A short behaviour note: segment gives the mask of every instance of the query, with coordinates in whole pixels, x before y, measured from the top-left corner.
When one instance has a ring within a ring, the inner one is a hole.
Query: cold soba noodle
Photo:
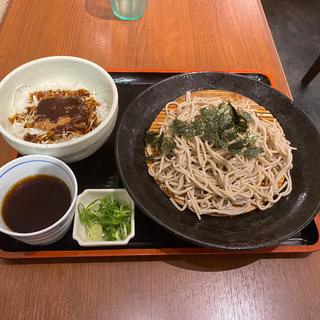
[[[282,197],[288,195],[292,189],[292,183],[290,173],[292,166],[292,148],[286,139],[283,131],[278,122],[269,114],[269,120],[259,118],[256,113],[250,107],[252,101],[244,97],[231,103],[218,97],[191,97],[191,93],[187,91],[185,101],[176,101],[168,103],[165,108],[165,118],[158,132],[146,132],[146,153],[148,157],[149,174],[154,178],[162,190],[169,195],[173,204],[181,211],[187,208],[196,213],[199,219],[204,214],[219,216],[232,216],[242,214],[257,208],[264,210],[270,207]]]

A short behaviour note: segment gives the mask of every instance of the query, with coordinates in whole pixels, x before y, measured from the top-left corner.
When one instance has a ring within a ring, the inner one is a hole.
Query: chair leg
[[[320,71],[320,55],[317,59],[305,75],[301,81],[303,85],[308,85],[313,79]]]

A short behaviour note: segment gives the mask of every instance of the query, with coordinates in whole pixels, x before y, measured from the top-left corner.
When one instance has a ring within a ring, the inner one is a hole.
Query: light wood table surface
[[[320,256],[318,252],[308,256],[280,255],[276,256],[258,255],[154,258],[128,258],[39,261],[12,261],[0,260],[0,319],[233,319],[320,319]],[[149,0],[149,5],[144,18],[134,22],[119,21],[114,18],[106,0],[12,0],[0,28],[0,79],[20,64],[39,57],[50,55],[74,55],[89,59],[109,70],[164,70],[168,71],[197,70],[229,71],[242,70],[263,72],[270,75],[277,89],[290,96],[290,91],[259,0]],[[13,151],[1,138],[0,143],[0,164],[7,162]]]

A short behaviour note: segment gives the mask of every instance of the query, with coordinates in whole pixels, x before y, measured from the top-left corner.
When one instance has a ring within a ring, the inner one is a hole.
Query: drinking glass
[[[147,5],[147,0],[110,0],[113,12],[114,15],[118,18],[122,20],[136,20],[142,17],[144,14],[145,9]]]

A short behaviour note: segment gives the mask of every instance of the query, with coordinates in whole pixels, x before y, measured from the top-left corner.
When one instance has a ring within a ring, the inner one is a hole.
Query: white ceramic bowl
[[[90,155],[103,145],[110,135],[115,125],[118,111],[118,94],[116,86],[110,75],[101,67],[94,63],[87,60],[75,57],[61,56],[53,56],[35,60],[22,65],[11,72],[0,82],[0,103],[1,107],[0,120],[0,131],[7,142],[20,153],[25,155],[30,154],[40,154],[54,156],[68,163],[80,160]],[[30,92],[30,90],[39,90],[51,87],[64,89],[77,87],[78,88],[82,87],[91,91],[95,91],[98,99],[106,102],[108,106],[108,112],[106,116],[102,121],[95,129],[81,137],[65,142],[50,144],[38,144],[25,141],[13,135],[9,130],[9,123],[8,118],[12,113],[13,106],[21,106]]]
[[[73,238],[78,242],[80,246],[90,247],[91,246],[115,246],[124,245],[128,244],[129,240],[133,238],[135,234],[134,208],[134,203],[128,193],[125,189],[85,189],[83,193],[78,196],[76,206],[76,212],[74,220],[73,231]],[[131,221],[131,231],[127,238],[123,240],[119,241],[97,241],[87,240],[86,235],[85,227],[80,222],[78,209],[78,204],[81,203],[85,206],[94,200],[101,198],[108,194],[114,194],[115,198],[126,203],[130,206],[132,210]]]
[[[0,231],[27,244],[36,245],[46,245],[55,242],[64,236],[70,227],[73,219],[78,190],[76,178],[71,169],[63,162],[58,159],[49,156],[37,155],[30,155],[15,159],[0,168],[0,210],[1,210],[4,197],[11,186],[20,180],[26,177],[38,174],[44,174],[54,176],[59,178],[66,183],[71,193],[72,202],[67,212],[56,222],[52,225],[39,231],[30,233],[21,233],[15,232],[9,229],[4,222],[2,214],[0,216]]]

